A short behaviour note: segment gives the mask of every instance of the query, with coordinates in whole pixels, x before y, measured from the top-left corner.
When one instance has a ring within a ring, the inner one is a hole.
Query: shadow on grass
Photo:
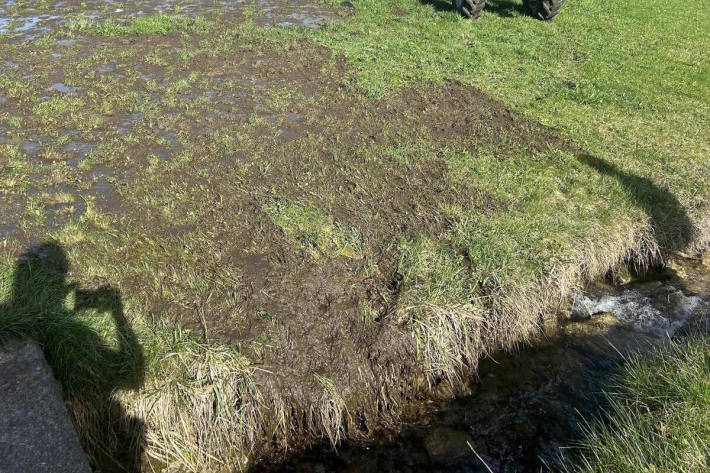
[[[496,15],[503,18],[508,18],[518,16],[527,15],[527,12],[521,2],[515,2],[507,0],[487,0],[485,8],[485,11]]]
[[[114,395],[116,391],[137,389],[143,384],[144,364],[143,351],[132,328],[125,317],[120,293],[107,285],[90,291],[67,283],[66,276],[69,267],[65,251],[57,243],[47,242],[31,248],[18,259],[14,272],[11,299],[0,307],[0,345],[10,339],[33,339],[41,346],[59,384],[85,451],[89,454],[94,467],[103,472],[120,471],[139,471],[143,444],[144,425],[142,421],[128,414]],[[97,327],[93,328],[78,316],[84,312],[97,319]],[[74,295],[74,306],[66,301]],[[110,313],[110,323],[103,320]]]
[[[485,11],[496,15],[505,18],[523,15],[527,14],[521,2],[516,2],[508,0],[487,0],[486,2]],[[451,0],[419,0],[422,4],[431,6],[437,11],[442,12],[455,11]]]
[[[618,181],[624,189],[645,212],[648,216],[657,241],[661,249],[665,252],[672,252],[683,251],[693,239],[696,230],[694,225],[681,204],[671,193],[657,186],[650,179],[633,175],[619,169],[613,164],[608,162],[603,159],[586,154],[581,154],[576,157],[581,163],[594,169],[603,175],[612,177]]]

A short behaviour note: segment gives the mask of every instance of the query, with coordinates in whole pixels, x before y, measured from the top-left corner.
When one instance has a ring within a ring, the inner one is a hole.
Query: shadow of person
[[[696,231],[695,226],[678,200],[669,192],[657,186],[650,179],[633,175],[619,169],[613,164],[608,162],[603,159],[586,154],[581,154],[576,157],[581,163],[592,168],[601,174],[612,177],[622,185],[625,192],[631,196],[638,206],[642,208],[648,216],[657,242],[661,250],[665,253],[670,253],[685,250],[694,237]]]
[[[141,420],[127,414],[115,395],[118,390],[135,390],[143,384],[144,366],[143,351],[131,326],[125,317],[120,293],[107,285],[93,290],[80,289],[74,284],[67,284],[66,277],[69,267],[65,251],[55,242],[45,242],[26,251],[17,261],[14,272],[10,299],[0,307],[0,345],[10,339],[33,339],[41,346],[59,384],[83,447],[95,468],[101,471],[139,471],[143,445],[144,424]]]

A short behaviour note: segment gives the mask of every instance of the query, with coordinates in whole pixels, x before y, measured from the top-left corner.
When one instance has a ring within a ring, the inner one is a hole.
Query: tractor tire
[[[453,4],[455,8],[460,14],[466,18],[475,20],[479,18],[485,6],[485,0],[453,0]]]
[[[564,0],[523,0],[523,3],[526,10],[531,16],[540,20],[547,21],[553,19],[558,14],[564,3]]]

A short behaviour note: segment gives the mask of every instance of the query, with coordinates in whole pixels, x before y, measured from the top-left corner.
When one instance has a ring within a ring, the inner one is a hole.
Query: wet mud
[[[33,40],[67,26],[80,17],[94,21],[110,20],[119,21],[154,14],[178,14],[189,16],[229,15],[242,19],[249,18],[259,25],[266,26],[318,28],[338,17],[334,10],[316,2],[300,1],[281,2],[274,0],[257,1],[253,0],[223,1],[201,0],[169,0],[161,1],[149,0],[115,1],[71,1],[37,2],[0,1],[0,33],[19,40]],[[72,44],[65,40],[57,45],[68,45]]]

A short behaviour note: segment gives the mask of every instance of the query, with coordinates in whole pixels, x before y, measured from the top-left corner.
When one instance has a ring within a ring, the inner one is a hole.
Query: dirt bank
[[[708,324],[710,313],[710,266],[704,266],[699,258],[686,258],[677,256],[667,267],[626,278],[621,282],[610,273],[609,278],[592,284],[570,304],[558,325],[550,325],[532,347],[513,354],[495,354],[481,363],[478,379],[471,384],[469,394],[454,401],[424,404],[417,416],[404,424],[400,432],[363,445],[344,443],[335,451],[326,443],[286,462],[254,468],[258,471],[463,472],[509,471],[528,472],[548,471],[569,454],[583,437],[583,426],[604,416],[607,409],[603,392],[618,389],[616,375],[629,356],[650,353],[660,344],[668,343],[669,337],[680,338],[696,324]]]

